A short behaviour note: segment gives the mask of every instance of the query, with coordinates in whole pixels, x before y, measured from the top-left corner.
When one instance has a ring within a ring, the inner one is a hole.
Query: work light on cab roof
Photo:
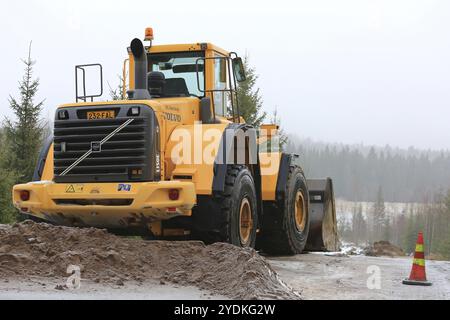
[[[145,36],[144,40],[147,41],[153,41],[154,39],[154,33],[153,28],[149,27],[147,28],[146,28],[145,32]]]

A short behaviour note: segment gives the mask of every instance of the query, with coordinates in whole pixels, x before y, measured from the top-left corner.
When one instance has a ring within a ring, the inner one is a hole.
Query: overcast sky
[[[212,42],[226,49],[243,55],[247,52],[260,77],[258,84],[263,95],[265,108],[269,113],[277,106],[285,128],[288,132],[322,141],[396,146],[441,149],[450,149],[450,0],[406,0],[252,1],[130,1],[70,0],[66,1],[46,0],[10,1],[0,12],[0,28],[2,43],[0,101],[2,115],[11,115],[8,109],[8,94],[17,94],[17,81],[22,76],[23,68],[19,58],[26,56],[29,41],[33,40],[33,58],[37,60],[35,71],[41,81],[39,97],[46,98],[44,115],[52,117],[57,105],[74,101],[74,65],[95,62],[103,63],[106,80],[115,85],[126,53],[126,48],[134,37],[143,37],[145,27],[151,26],[155,29],[156,44],[202,42]]]

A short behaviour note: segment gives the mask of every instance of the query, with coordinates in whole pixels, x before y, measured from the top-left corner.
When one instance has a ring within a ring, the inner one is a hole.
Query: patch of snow
[[[351,255],[355,256],[364,255],[365,250],[364,249],[364,248],[358,246],[350,243],[342,243],[341,248],[341,254],[347,255]]]
[[[365,254],[365,249],[357,245],[350,243],[343,242],[342,244],[341,242],[341,251],[335,252],[312,252],[311,254],[326,256],[334,256],[338,257],[347,256],[361,256]]]

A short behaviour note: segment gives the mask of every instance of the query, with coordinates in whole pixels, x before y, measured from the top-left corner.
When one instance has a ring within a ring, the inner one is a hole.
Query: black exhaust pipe
[[[148,90],[148,82],[147,78],[148,70],[148,63],[146,51],[144,46],[141,40],[135,38],[131,43],[130,47],[134,58],[135,85],[135,89],[129,93],[130,100],[145,100],[152,99]]]

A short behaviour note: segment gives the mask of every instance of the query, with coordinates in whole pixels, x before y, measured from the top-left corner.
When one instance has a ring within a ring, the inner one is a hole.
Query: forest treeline
[[[407,150],[397,149],[388,146],[381,148],[358,145],[353,146],[338,144],[332,144],[316,143],[310,140],[304,140],[291,136],[286,149],[300,155],[306,175],[313,178],[330,177],[334,180],[336,196],[349,201],[363,201],[372,202],[376,201],[379,188],[381,188],[384,200],[388,202],[415,203],[425,203],[431,201],[435,195],[450,189],[450,151],[424,151],[411,148]]]
[[[430,202],[417,204],[405,204],[395,212],[387,213],[387,207],[380,191],[377,194],[377,200],[367,208],[363,208],[362,203],[354,203],[346,210],[349,212],[341,212],[339,216],[339,233],[342,240],[359,245],[366,246],[378,241],[387,241],[401,248],[408,254],[414,254],[418,232],[424,232],[426,254],[437,259],[441,260],[445,259],[450,260],[450,192],[436,195]]]

